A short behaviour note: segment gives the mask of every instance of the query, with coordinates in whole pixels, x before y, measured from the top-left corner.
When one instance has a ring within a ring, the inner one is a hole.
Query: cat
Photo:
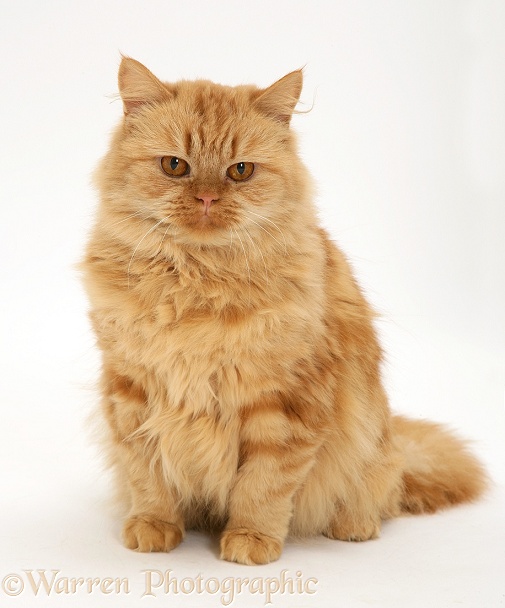
[[[287,536],[325,535],[333,540],[362,541],[379,537],[382,520],[408,513],[424,513],[478,498],[486,487],[486,472],[462,441],[438,424],[392,415],[381,380],[381,351],[374,328],[374,313],[357,284],[346,259],[317,221],[310,176],[299,158],[290,122],[302,89],[302,71],[293,71],[266,89],[245,85],[229,87],[203,80],[163,83],[135,59],[123,57],[117,77],[125,114],[95,175],[101,201],[83,261],[84,281],[91,305],[90,317],[102,355],[102,409],[108,436],[108,452],[129,509],[123,528],[124,545],[139,551],[171,551],[182,541],[186,528],[219,529],[221,559],[246,564],[263,564],[279,559]]]

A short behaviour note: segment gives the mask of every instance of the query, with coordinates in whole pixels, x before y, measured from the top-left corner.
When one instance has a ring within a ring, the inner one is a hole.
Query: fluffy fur
[[[461,441],[436,424],[409,420],[391,415],[380,377],[381,353],[373,326],[373,313],[353,278],[346,259],[317,223],[308,175],[297,154],[295,138],[288,124],[302,88],[302,73],[296,70],[265,90],[250,86],[226,87],[206,81],[162,83],[140,63],[124,57],[118,74],[125,115],[96,174],[102,200],[84,261],[85,281],[91,304],[91,318],[103,356],[102,394],[111,458],[130,505],[123,531],[125,546],[142,551],[169,551],[180,543],[187,527],[220,527],[222,559],[257,565],[279,558],[287,535],[324,535],[336,539],[360,541],[378,537],[382,520],[406,513],[428,512],[480,496],[486,482],[483,470]],[[167,176],[159,162],[165,155],[184,159],[190,172],[180,177]],[[239,161],[255,163],[254,175],[244,181],[229,179],[226,169]]]

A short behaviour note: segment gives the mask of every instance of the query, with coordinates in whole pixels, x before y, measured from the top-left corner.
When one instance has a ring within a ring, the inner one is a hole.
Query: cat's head
[[[307,175],[297,155],[295,142],[289,124],[302,87],[302,71],[292,72],[266,89],[249,86],[228,87],[201,80],[163,83],[138,61],[123,57],[119,71],[119,87],[124,109],[124,121],[115,138],[98,179],[107,201],[122,213],[135,214],[135,220],[152,222],[153,231],[162,231],[175,241],[200,245],[225,245],[236,235],[244,239],[271,238],[272,244],[280,237],[273,225],[287,225],[295,214],[300,214],[306,197]]]

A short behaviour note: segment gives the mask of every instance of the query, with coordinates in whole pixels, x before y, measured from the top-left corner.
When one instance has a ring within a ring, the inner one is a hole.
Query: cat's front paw
[[[130,517],[125,523],[123,530],[123,539],[126,547],[141,552],[168,552],[179,545],[183,537],[183,533],[179,527],[175,524],[165,522],[150,516],[139,516]]]
[[[282,542],[276,539],[253,530],[245,528],[238,528],[225,531],[221,538],[221,559],[248,565],[265,564],[276,560],[280,557],[282,550]]]

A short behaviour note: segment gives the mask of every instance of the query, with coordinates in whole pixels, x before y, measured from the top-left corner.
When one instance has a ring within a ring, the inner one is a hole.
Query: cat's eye
[[[254,163],[250,162],[240,162],[230,166],[227,170],[227,176],[236,181],[242,181],[246,180],[251,177],[254,171]]]
[[[180,158],[173,156],[165,156],[160,159],[161,167],[166,174],[173,177],[181,177],[189,173],[189,164],[184,160]]]

